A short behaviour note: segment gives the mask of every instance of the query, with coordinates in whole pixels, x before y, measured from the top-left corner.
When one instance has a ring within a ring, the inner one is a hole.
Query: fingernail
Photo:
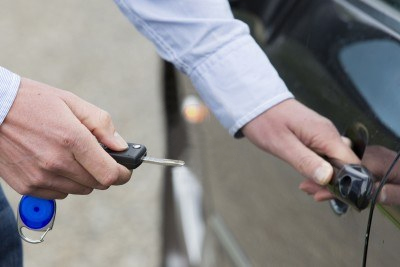
[[[303,183],[300,183],[299,188],[301,190],[305,192],[305,191],[307,187],[307,185]]]
[[[115,136],[114,140],[116,141],[117,145],[124,149],[128,148],[128,145],[126,141],[120,136],[118,132],[114,132],[114,138]]]
[[[325,162],[323,162],[320,167],[317,168],[314,173],[314,180],[321,185],[323,185],[327,184],[330,180],[332,176],[333,172],[333,168],[332,167],[329,163]]]
[[[352,145],[352,143],[351,139],[347,138],[348,137],[341,136],[342,142],[344,143],[349,147],[353,146]]]
[[[381,190],[379,197],[379,202],[381,203],[385,203],[385,202],[387,198],[386,190],[385,185]]]

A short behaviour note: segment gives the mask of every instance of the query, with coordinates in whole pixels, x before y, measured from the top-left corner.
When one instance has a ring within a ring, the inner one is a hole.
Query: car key
[[[128,143],[128,148],[123,151],[114,151],[102,145],[106,152],[112,157],[120,164],[124,166],[129,169],[135,169],[140,166],[143,162],[147,163],[156,164],[164,166],[170,166],[177,167],[184,166],[185,162],[180,160],[165,159],[161,159],[147,156],[147,150],[144,145],[132,143]]]
[[[19,203],[17,219],[18,221],[18,231],[21,238],[25,241],[33,244],[37,244],[43,242],[46,235],[52,228],[54,223],[56,211],[56,204],[55,200],[50,200],[29,196],[23,196]],[[118,163],[130,169],[135,169],[140,166],[143,162],[167,166],[172,166],[179,167],[184,165],[185,161],[166,159],[162,159],[150,157],[147,156],[147,148],[143,145],[132,143],[128,143],[128,148],[123,151],[114,151],[101,144],[100,144],[110,156],[114,158]],[[33,239],[25,236],[22,230],[24,228],[38,232],[43,232],[39,239]]]

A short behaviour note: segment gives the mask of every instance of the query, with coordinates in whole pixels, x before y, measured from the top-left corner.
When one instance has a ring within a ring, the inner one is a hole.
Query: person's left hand
[[[243,127],[242,131],[247,138],[257,146],[263,150],[272,154],[286,161],[304,176],[311,179],[317,184],[321,185],[325,185],[331,180],[333,173],[333,168],[322,156],[348,163],[358,163],[360,161],[348,145],[344,143],[340,135],[332,122],[293,99],[289,99],[280,103],[258,116]],[[328,196],[326,191],[322,191],[316,196],[325,198]]]

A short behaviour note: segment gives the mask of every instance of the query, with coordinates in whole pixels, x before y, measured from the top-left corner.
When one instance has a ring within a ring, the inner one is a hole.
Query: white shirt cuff
[[[6,69],[2,67],[0,67],[0,124],[3,122],[9,111],[12,105],[17,94],[20,83],[20,76],[11,72]]]
[[[238,136],[239,130],[250,121],[271,107],[285,100],[293,97],[280,77],[269,61],[265,54],[250,35],[244,35],[220,49],[210,56],[189,74],[192,81],[207,105],[211,108],[218,119],[229,132],[232,136]]]

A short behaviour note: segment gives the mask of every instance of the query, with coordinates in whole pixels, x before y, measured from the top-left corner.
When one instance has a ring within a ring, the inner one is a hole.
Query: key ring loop
[[[25,241],[29,243],[36,244],[44,242],[44,238],[47,234],[52,228],[54,223],[56,211],[56,204],[55,200],[50,200],[44,199],[28,196],[23,196],[20,201],[18,209],[17,219],[18,227],[18,232],[21,238]],[[44,232],[39,239],[33,239],[28,237],[23,233],[22,228],[26,228],[32,231],[40,232]]]
[[[22,239],[27,242],[33,244],[38,244],[43,242],[46,235],[52,228],[51,227],[44,231],[43,235],[39,238],[41,239],[32,239],[24,235],[22,231],[22,228],[28,228],[24,226],[19,226],[18,229],[19,234]]]

